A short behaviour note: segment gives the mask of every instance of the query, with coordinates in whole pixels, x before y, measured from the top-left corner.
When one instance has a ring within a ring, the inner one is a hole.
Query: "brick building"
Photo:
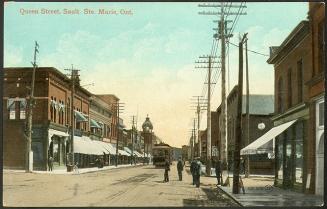
[[[212,158],[214,159],[218,159],[219,153],[219,132],[220,134],[219,127],[219,123],[218,112],[216,111],[212,111],[211,114],[211,146]]]
[[[97,96],[96,95],[92,95],[90,99],[90,138],[97,140],[108,142],[110,142],[110,138],[109,140],[111,129],[110,130],[111,125],[111,120],[112,114],[110,105]]]
[[[310,2],[308,16],[310,25],[312,56],[312,68],[310,69],[311,73],[309,81],[305,84],[308,88],[309,121],[308,128],[308,137],[311,143],[308,143],[308,158],[305,159],[308,166],[308,173],[311,173],[311,177],[310,186],[307,192],[323,195],[324,187],[323,188],[324,182],[324,130],[324,104],[325,84],[324,86],[325,78],[325,13],[325,4],[317,2]]]
[[[308,21],[301,21],[291,33],[275,51],[271,55],[267,63],[274,64],[275,72],[275,111],[276,115],[272,118],[275,126],[288,124],[288,128],[278,136],[275,144],[276,158],[275,184],[282,187],[304,192],[315,193],[321,195],[323,194],[323,169],[324,119],[324,46],[324,3],[313,2],[309,4]]]
[[[199,132],[199,136],[200,142],[199,142],[201,145],[200,144],[201,148],[201,161],[205,162],[207,158],[207,129],[203,130],[200,130]]]
[[[116,96],[112,94],[103,94],[99,95],[96,95],[108,104],[110,105],[112,116],[110,129],[111,131],[109,135],[110,143],[116,144],[117,140],[118,132],[117,127],[117,123],[119,122],[118,118],[117,109],[117,103],[119,102],[119,98]]]
[[[68,138],[71,119],[71,102],[70,79],[56,69],[51,67],[41,67],[36,69],[35,86],[35,92],[36,102],[33,111],[32,145],[33,157],[33,169],[47,170],[48,156],[53,156],[55,167],[65,166],[66,160],[66,154],[71,151]],[[5,105],[3,107],[3,120],[4,126],[3,139],[3,158],[4,167],[22,169],[25,167],[25,156],[26,142],[25,133],[27,113],[27,101],[32,78],[32,68],[27,67],[25,68],[4,68],[4,90],[3,101]],[[77,84],[75,87],[74,107],[76,120],[75,125],[76,129],[74,134],[79,136],[88,135],[89,131],[89,98],[91,94]]]
[[[190,156],[188,154],[189,146],[187,145],[183,145],[182,148],[182,160],[185,161],[186,161],[190,160]]]
[[[249,144],[257,139],[267,132],[273,126],[272,122],[270,118],[274,110],[274,95],[253,95],[249,95]],[[236,132],[236,127],[238,95],[238,86],[236,85],[229,94],[227,98],[227,145],[228,161],[229,169],[232,170],[233,168],[234,152]],[[268,158],[268,155],[265,151],[265,153],[249,155],[250,165],[250,173],[255,174],[273,174],[274,162],[273,160]],[[242,102],[242,113],[241,122],[242,132],[241,149],[246,147],[248,145],[245,141],[246,137],[247,124],[246,115],[246,97],[247,96],[243,95]],[[258,129],[258,124],[261,123],[265,124],[265,128],[262,130]],[[273,147],[271,141],[270,148],[272,153]]]

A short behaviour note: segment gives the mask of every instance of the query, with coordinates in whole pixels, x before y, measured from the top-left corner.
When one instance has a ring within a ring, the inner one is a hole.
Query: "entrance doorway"
[[[319,195],[323,195],[324,189],[323,184],[324,186],[324,133],[322,133],[319,140],[319,144],[316,157],[317,167],[316,184],[316,194]]]
[[[64,167],[66,162],[65,157],[66,156],[65,141],[63,137],[60,137],[56,135],[51,136],[51,140],[49,148],[49,153],[53,158],[53,165],[54,169],[60,167]]]
[[[316,109],[316,189],[315,193],[318,195],[323,195],[324,193],[324,100],[322,99],[318,101],[317,100]]]

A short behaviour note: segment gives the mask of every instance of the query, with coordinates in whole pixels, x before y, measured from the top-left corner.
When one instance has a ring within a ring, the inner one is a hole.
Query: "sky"
[[[211,54],[214,30],[218,25],[212,21],[218,19],[218,16],[198,15],[199,11],[214,11],[218,8],[208,8],[198,7],[198,3],[177,2],[125,3],[121,2],[107,3],[55,3],[41,2],[35,3],[27,2],[4,2],[4,67],[12,67],[31,66],[35,40],[39,45],[39,53],[37,57],[38,66],[47,67],[54,67],[65,73],[64,69],[74,67],[80,70],[81,85],[94,94],[114,94],[125,104],[124,111],[121,115],[127,128],[131,127],[131,115],[137,115],[139,130],[148,114],[154,127],[153,131],[165,142],[173,146],[180,147],[189,142],[192,126],[192,119],[196,116],[192,106],[192,97],[205,94],[204,84],[207,74],[207,69],[196,69],[195,61],[199,60],[199,56]],[[246,4],[244,11],[247,15],[241,15],[236,24],[230,42],[238,44],[240,34],[248,33],[248,49],[268,55],[270,46],[279,46],[300,21],[307,18],[308,2],[276,2],[268,3],[253,2]],[[274,94],[274,68],[266,62],[269,57],[249,52],[249,80],[250,94]],[[230,44],[226,77],[227,83],[227,94],[238,82],[238,48]],[[215,111],[221,102],[221,78],[218,70],[214,70],[213,79],[217,81],[213,88],[211,110]],[[201,129],[206,129],[206,113],[201,114]],[[98,14],[99,10],[105,11],[109,14]],[[231,15],[227,19],[234,20],[235,16]],[[237,12],[237,8],[231,10]],[[219,45],[217,52],[221,50]],[[93,10],[94,14],[88,12]]]

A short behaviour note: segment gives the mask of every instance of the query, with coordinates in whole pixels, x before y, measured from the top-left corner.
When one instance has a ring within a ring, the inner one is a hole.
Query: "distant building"
[[[274,95],[253,95],[249,95],[249,144],[257,139],[269,130],[273,125],[271,119],[270,119],[274,111]],[[227,117],[228,115],[227,124],[228,163],[230,171],[233,169],[234,155],[235,146],[236,130],[236,124],[238,104],[238,86],[236,85],[229,94],[227,98]],[[267,152],[262,154],[250,155],[250,173],[255,174],[273,174],[274,162],[273,160],[268,158]],[[246,113],[246,95],[243,95],[242,100],[242,123],[241,121],[242,132],[241,149],[249,145],[245,143],[247,126]],[[261,123],[265,124],[265,128],[261,131],[257,126]],[[268,150],[272,152],[273,148],[271,141],[271,150]]]
[[[111,124],[110,131],[111,129],[110,136],[110,142],[115,144],[117,141],[118,132],[117,125],[119,121],[118,118],[118,114],[117,109],[119,101],[119,98],[116,96],[112,94],[98,94],[100,95],[96,95],[108,104],[109,104],[112,114]]]
[[[178,161],[181,156],[182,158],[182,149],[181,148],[173,147],[172,146],[173,152],[173,160],[177,161],[177,159]]]
[[[199,133],[199,137],[201,145],[201,160],[204,161],[207,159],[207,129],[203,130],[200,130]]]
[[[190,157],[188,154],[189,146],[187,145],[183,145],[182,148],[182,157],[183,161],[187,161],[191,158]]]
[[[111,124],[111,120],[112,114],[110,105],[97,96],[96,95],[92,95],[90,99],[90,138],[106,142],[110,142],[110,136],[111,128],[110,130]]]

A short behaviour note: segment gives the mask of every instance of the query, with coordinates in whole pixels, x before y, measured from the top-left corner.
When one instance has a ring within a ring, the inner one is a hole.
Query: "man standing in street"
[[[181,159],[180,157],[179,160],[177,164],[177,168],[179,177],[179,181],[182,181],[182,173],[184,165],[184,164]]]
[[[195,185],[195,181],[196,183],[195,178],[195,173],[196,161],[194,160],[192,160],[190,167],[190,171],[192,175],[193,183],[193,185]]]
[[[50,154],[49,156],[48,161],[48,167],[49,171],[52,171],[53,169],[53,158]]]
[[[221,185],[221,162],[222,161],[218,160],[216,162],[215,170],[217,181],[217,186],[220,185]]]
[[[199,187],[200,185],[200,181],[201,169],[202,165],[200,161],[200,158],[199,157],[197,158],[196,159],[195,173],[194,171],[195,175],[195,181],[196,187]]]
[[[170,165],[168,161],[169,160],[166,160],[165,165],[164,180],[164,182],[169,182],[169,177],[168,173],[170,170]]]

